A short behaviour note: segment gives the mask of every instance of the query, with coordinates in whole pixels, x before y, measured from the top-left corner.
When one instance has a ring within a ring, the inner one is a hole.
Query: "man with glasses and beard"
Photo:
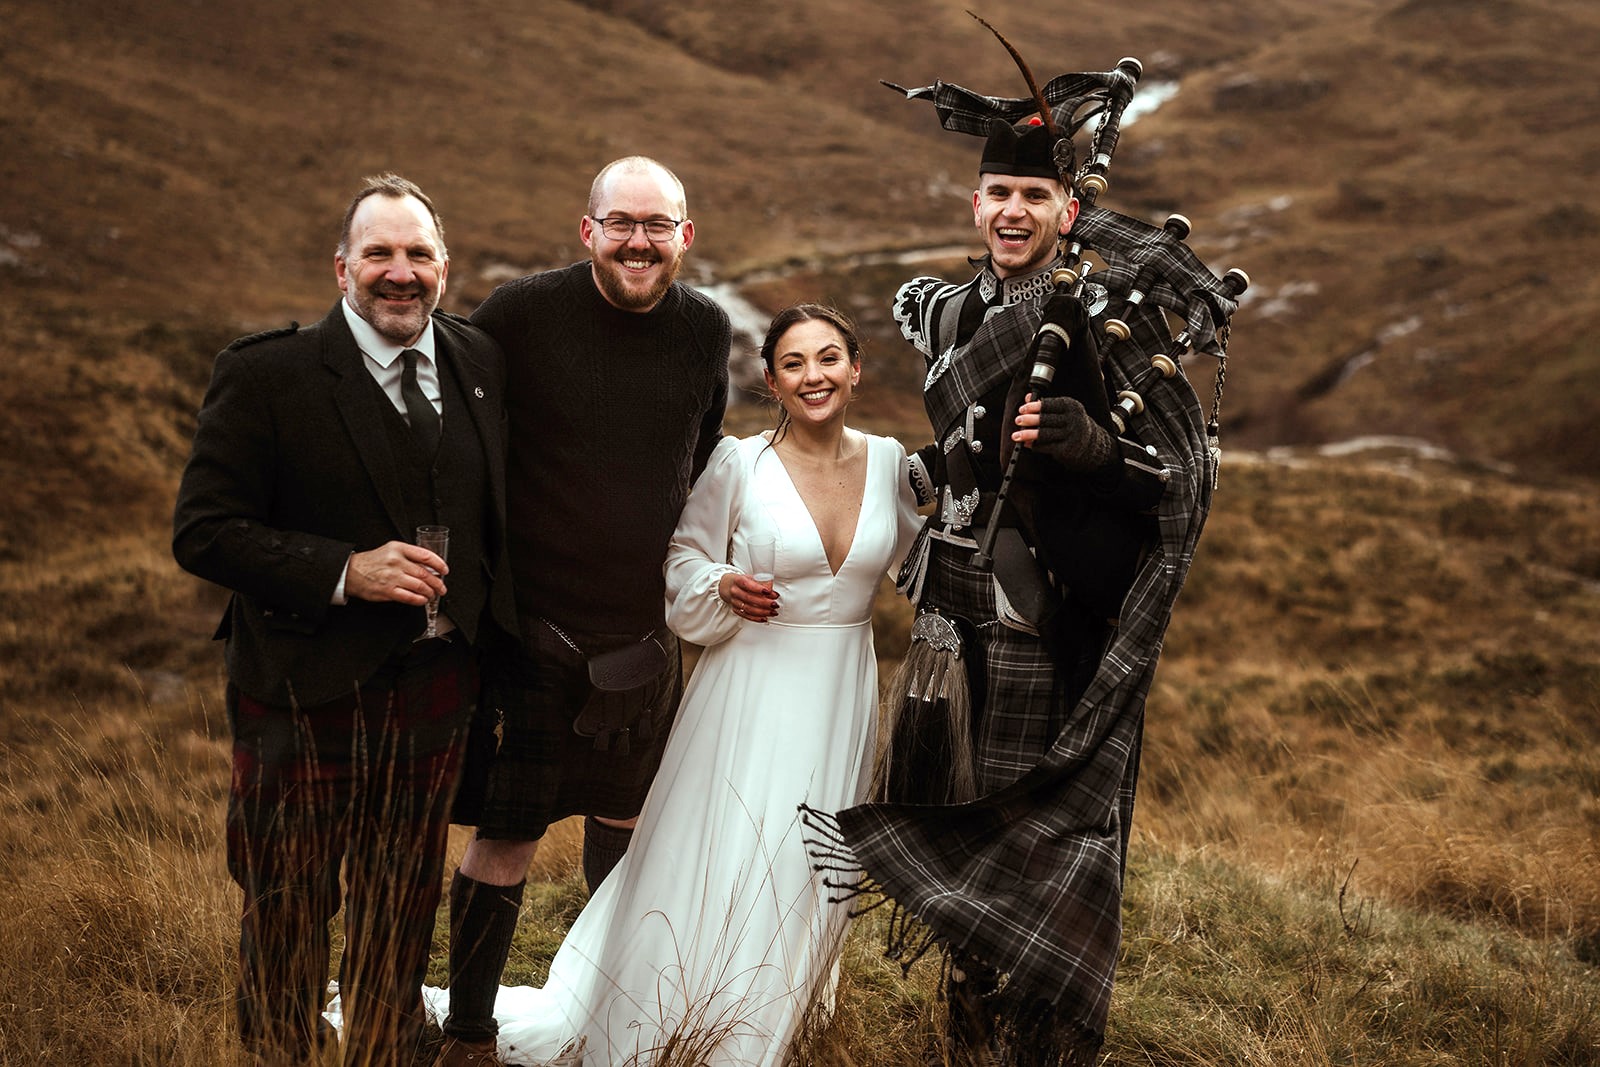
[[[694,234],[681,181],[653,159],[636,156],[614,161],[595,176],[579,231],[590,261],[520,278],[497,288],[471,316],[507,352],[508,529],[521,644],[492,659],[487,696],[499,713],[499,743],[478,795],[457,811],[478,827],[450,887],[450,1000],[441,1065],[496,1064],[494,1003],[516,923],[529,863],[547,826],[570,815],[585,815],[583,868],[591,892],[622,856],[659,761],[683,685],[678,644],[664,624],[663,559],[688,491],[722,434],[731,333],[727,314],[711,300],[675,281]]]

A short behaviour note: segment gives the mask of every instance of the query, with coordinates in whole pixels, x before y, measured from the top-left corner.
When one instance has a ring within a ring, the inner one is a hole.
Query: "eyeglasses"
[[[642,227],[647,238],[653,242],[663,242],[671,239],[685,220],[660,219],[636,220],[620,216],[601,218],[590,216],[591,221],[598,225],[606,238],[623,242],[631,238],[635,229]]]

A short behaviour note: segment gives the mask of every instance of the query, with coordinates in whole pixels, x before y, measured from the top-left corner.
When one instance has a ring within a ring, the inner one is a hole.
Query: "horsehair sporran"
[[[964,803],[978,796],[970,692],[959,633],[949,620],[934,612],[923,612],[914,619],[910,644],[887,688],[891,696],[884,709],[868,796],[873,799],[938,803]],[[914,768],[917,780],[906,780]]]

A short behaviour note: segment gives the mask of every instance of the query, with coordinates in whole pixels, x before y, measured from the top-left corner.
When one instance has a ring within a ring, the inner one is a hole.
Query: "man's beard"
[[[685,249],[679,248],[670,260],[652,248],[652,253],[662,266],[653,283],[642,289],[629,284],[629,276],[619,261],[626,252],[604,256],[591,248],[593,272],[599,287],[608,301],[619,308],[630,311],[645,311],[654,307],[665,295],[675,280],[681,266]]]
[[[412,288],[378,285],[367,291],[357,290],[355,303],[358,313],[382,336],[396,344],[407,344],[422,331],[438,302],[438,291],[430,293],[425,285]],[[403,296],[416,294],[420,301],[409,310],[401,311],[386,308],[379,300],[380,295]]]

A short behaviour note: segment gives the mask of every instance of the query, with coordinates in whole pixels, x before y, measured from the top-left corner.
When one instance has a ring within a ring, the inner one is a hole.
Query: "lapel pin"
[[[480,386],[474,388],[474,394],[476,398],[482,399],[485,395],[483,388]]]

